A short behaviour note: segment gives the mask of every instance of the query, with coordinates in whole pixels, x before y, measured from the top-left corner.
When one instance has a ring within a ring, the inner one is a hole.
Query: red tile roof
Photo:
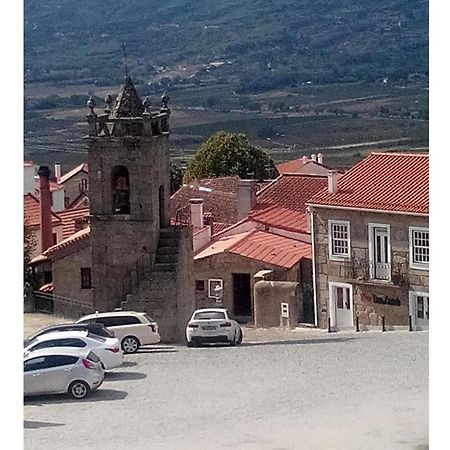
[[[87,220],[90,212],[90,208],[71,208],[73,209],[68,209],[58,212],[59,217],[61,218],[63,230],[63,240],[75,233],[76,229],[76,221],[83,219]]]
[[[177,211],[188,206],[190,198],[202,198],[204,201],[203,209],[205,214],[212,214],[213,221],[231,225],[237,221],[237,196],[238,184],[241,179],[237,176],[229,176],[196,180],[184,185],[175,193],[171,196],[171,217],[175,219]],[[268,182],[261,182],[258,186],[261,188]]]
[[[81,192],[74,200],[70,202],[70,203],[67,207],[67,209],[78,208],[84,207],[88,207],[89,203],[89,198],[86,192]]]
[[[306,202],[315,194],[321,191],[327,184],[327,177],[323,176],[300,174],[285,174],[280,176],[259,192],[257,196],[257,204],[259,207],[273,205],[302,213],[306,213]]]
[[[304,233],[308,233],[306,213],[303,213],[286,208],[280,207],[276,205],[271,205],[267,206],[262,204],[255,207],[249,215],[249,220],[251,220],[271,227],[280,228],[290,231]]]
[[[88,239],[90,235],[90,225],[88,227],[77,232],[72,235],[49,248],[40,255],[34,258],[30,262],[30,264],[37,264],[42,262],[47,261],[52,258],[55,253],[63,249],[67,249],[76,243]]]
[[[308,166],[308,173],[315,171],[320,175],[325,174],[331,168],[327,166],[309,159],[298,158],[293,160],[287,161],[281,163],[276,166],[279,174],[300,173],[305,173],[306,166]]]
[[[59,184],[63,184],[64,183],[74,176],[80,172],[83,172],[88,173],[88,165],[87,163],[83,163],[73,169],[64,175],[60,178]]]
[[[335,207],[419,214],[427,215],[429,211],[429,159],[428,154],[384,153],[373,153],[348,170],[337,182],[338,192],[332,195],[325,189],[313,196],[308,203],[315,205],[323,205]]]
[[[311,244],[288,238],[271,233],[255,230],[224,238],[212,243],[195,256],[196,260],[208,257],[218,253],[227,252],[277,266],[289,269],[297,263],[303,258],[311,259]]]
[[[40,201],[35,196],[30,193],[24,195],[24,224],[30,226],[40,226]],[[52,222],[53,226],[58,225],[61,221],[58,215],[52,212]]]
[[[59,190],[65,188],[54,181],[51,180],[49,181],[50,191],[54,191]],[[40,182],[38,177],[36,178],[35,179],[35,193],[38,194],[40,193],[39,184]]]

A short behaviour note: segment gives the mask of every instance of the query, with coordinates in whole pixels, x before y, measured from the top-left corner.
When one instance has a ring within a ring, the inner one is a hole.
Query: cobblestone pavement
[[[141,349],[138,354],[125,356],[125,365],[108,373],[103,385],[87,399],[77,402],[62,396],[37,397],[24,400],[24,435],[25,449],[153,449],[157,450],[222,449],[288,450],[293,449],[379,450],[426,449],[428,440],[428,332],[392,332],[338,333],[328,334],[321,330],[311,329],[292,331],[246,329],[243,346],[191,348],[159,345]]]

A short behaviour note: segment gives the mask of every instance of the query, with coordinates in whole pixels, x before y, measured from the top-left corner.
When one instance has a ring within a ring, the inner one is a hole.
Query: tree
[[[219,131],[201,145],[194,157],[188,164],[183,180],[186,183],[194,179],[209,178],[223,176],[237,175],[241,178],[249,178],[261,180],[271,178],[275,178],[278,174],[277,170],[273,161],[263,150],[252,145],[248,141],[245,135],[241,134],[234,134],[223,131]]]
[[[33,281],[32,276],[32,271],[29,265],[31,260],[31,256],[37,244],[36,237],[32,229],[28,226],[24,224],[24,283],[28,283],[32,284]]]
[[[171,195],[175,193],[182,185],[183,179],[183,175],[185,171],[185,169],[184,169],[177,164],[172,162],[170,162],[170,187]]]

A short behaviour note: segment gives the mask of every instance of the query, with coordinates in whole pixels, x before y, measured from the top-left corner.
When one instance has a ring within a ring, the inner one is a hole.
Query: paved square
[[[260,450],[315,449],[381,449],[425,449],[428,441],[428,332],[355,332],[327,334],[321,329],[286,333],[249,331],[241,347],[187,348],[183,346],[155,346],[140,350],[138,354],[126,356],[124,366],[109,372],[101,388],[84,401],[77,402],[64,397],[36,397],[24,401],[25,449],[159,449],[167,450],[190,449],[256,449]]]

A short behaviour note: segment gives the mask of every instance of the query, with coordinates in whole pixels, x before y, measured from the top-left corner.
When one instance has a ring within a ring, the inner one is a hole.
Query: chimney
[[[308,162],[308,158],[306,155],[302,157],[302,161],[304,165],[305,164]]]
[[[311,220],[312,209],[309,205],[306,209],[306,210],[307,228],[307,230],[306,228],[307,233],[311,234],[311,225],[312,221]]]
[[[241,220],[247,217],[250,211],[252,210],[256,203],[257,181],[251,179],[249,180],[239,180],[238,184],[237,193],[237,221]]]
[[[317,159],[316,154],[311,154],[311,160],[315,162],[317,162]]]
[[[328,178],[328,192],[332,194],[333,194],[337,193],[338,189],[337,185],[338,171],[336,170],[331,170],[327,172]]]
[[[317,158],[317,162],[320,164],[324,163],[323,162],[323,155],[322,153],[318,153]]]
[[[41,246],[41,252],[43,252],[53,245],[52,215],[51,210],[51,195],[49,181],[51,170],[46,166],[40,166],[38,170],[39,181],[40,201]]]
[[[204,227],[203,212],[203,199],[199,198],[194,198],[190,199],[190,207],[191,223],[194,227],[202,229]]]
[[[56,162],[55,165],[55,178],[57,183],[59,183],[61,178],[61,164],[58,162]]]

